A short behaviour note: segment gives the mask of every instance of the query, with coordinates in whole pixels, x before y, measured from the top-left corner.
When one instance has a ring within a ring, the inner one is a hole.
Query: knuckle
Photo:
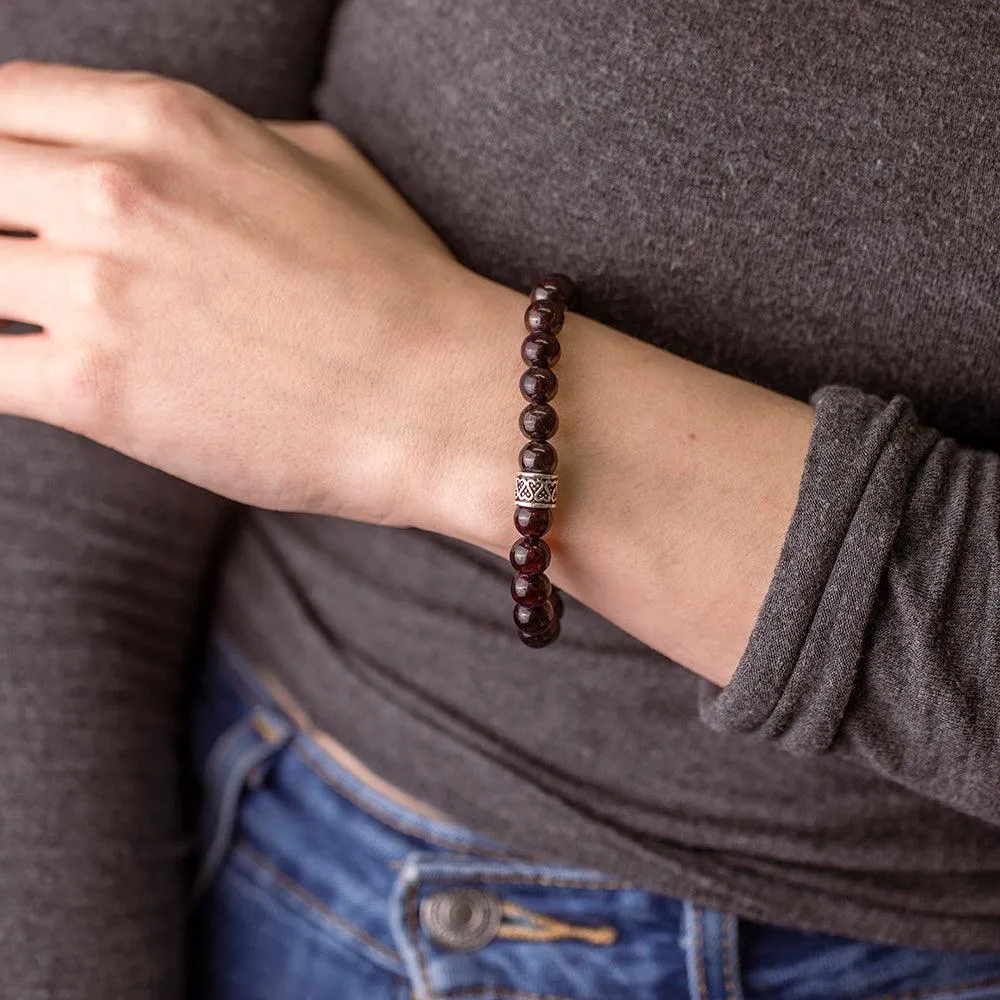
[[[155,134],[165,129],[178,126],[184,127],[206,114],[207,94],[194,85],[151,74],[140,74],[134,85],[140,126]]]
[[[125,84],[147,84],[167,80],[165,77],[152,71],[139,69],[141,70],[127,70],[118,72],[118,79]]]
[[[90,160],[82,166],[80,181],[83,192],[83,203],[90,215],[103,220],[114,220],[132,216],[148,194],[147,186],[136,163],[125,157],[113,155]]]
[[[113,256],[96,254],[81,257],[72,267],[72,273],[69,277],[69,290],[73,301],[89,316],[109,317],[116,312],[124,296],[124,290],[127,278],[125,265]]]
[[[72,425],[87,433],[100,438],[107,438],[110,432],[120,424],[125,384],[123,358],[107,348],[88,345],[77,347],[65,356],[59,371],[59,390],[60,400]]]

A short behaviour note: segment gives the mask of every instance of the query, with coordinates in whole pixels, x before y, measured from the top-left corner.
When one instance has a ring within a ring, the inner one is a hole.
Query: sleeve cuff
[[[939,435],[920,426],[907,397],[897,395],[889,402],[855,388],[831,384],[818,389],[809,399],[815,410],[814,424],[794,512],[774,574],[746,648],[732,680],[722,689],[706,681],[701,685],[699,710],[702,721],[713,730],[747,733],[778,742],[788,751],[804,755],[826,752],[836,737],[856,683],[884,569],[906,506],[909,480]]]

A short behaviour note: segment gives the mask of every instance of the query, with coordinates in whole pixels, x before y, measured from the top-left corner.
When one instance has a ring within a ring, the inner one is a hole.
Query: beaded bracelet
[[[558,590],[553,588],[545,572],[551,560],[550,548],[543,538],[550,528],[558,491],[557,454],[549,440],[558,428],[558,416],[550,404],[558,389],[558,381],[552,369],[561,354],[558,336],[564,322],[565,310],[575,305],[576,287],[570,279],[560,273],[545,276],[532,290],[524,321],[528,334],[521,346],[521,356],[528,367],[520,377],[520,391],[528,402],[520,414],[519,425],[522,433],[529,439],[520,452],[520,471],[516,479],[514,524],[521,536],[510,549],[510,561],[516,572],[510,586],[515,603],[513,617],[520,638],[528,647],[539,648],[552,643],[560,634],[563,605]]]

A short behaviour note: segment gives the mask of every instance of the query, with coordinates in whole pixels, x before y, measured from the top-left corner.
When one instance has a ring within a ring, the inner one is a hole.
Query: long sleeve
[[[774,576],[744,654],[732,680],[723,690],[707,683],[702,687],[701,717],[712,729],[753,734],[798,755],[835,754],[968,813],[1000,823],[1000,494],[1000,455],[963,446],[920,423],[909,401],[901,395],[886,401],[855,389],[833,385],[814,392],[815,422],[795,510]]]
[[[185,867],[191,853],[180,826],[178,765],[183,699],[210,567],[225,507],[219,499],[62,431],[6,418],[0,424],[0,746],[0,996],[19,998],[124,996],[173,1000],[182,995]]]
[[[184,991],[184,897],[192,846],[183,839],[178,761],[182,746],[186,668],[204,622],[213,557],[229,506],[217,498],[71,435],[27,422],[0,419],[0,999],[179,1000]],[[83,4],[9,0],[0,7],[0,60],[27,58],[120,69],[147,69],[196,83],[258,117],[304,119],[313,117],[312,93],[321,74],[334,0],[296,0],[292,4],[210,0],[198,4],[104,1]]]
[[[185,690],[210,568],[226,507],[221,500],[81,439],[41,425],[6,418],[0,421],[0,792],[0,996],[28,1000],[57,996],[69,1000],[121,996],[175,1000],[182,995],[185,867],[192,853],[180,825],[178,764]]]

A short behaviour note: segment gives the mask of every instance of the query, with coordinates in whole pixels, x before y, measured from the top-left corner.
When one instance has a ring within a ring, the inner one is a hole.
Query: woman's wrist
[[[553,440],[559,454],[560,497],[549,536],[552,582],[642,641],[718,683],[725,683],[735,668],[765,596],[793,512],[812,426],[810,406],[685,360],[572,312],[560,336],[563,350],[557,366],[559,429]],[[513,488],[522,439],[516,420],[523,403],[517,383],[524,366],[519,354],[527,296],[482,278],[469,278],[464,328],[449,335],[464,344],[462,382],[469,387],[434,450],[439,459],[421,527],[456,537],[504,557],[515,538]]]
[[[431,467],[420,477],[420,495],[415,500],[415,526],[457,538],[496,553],[505,553],[513,539],[513,490],[518,450],[524,442],[516,423],[523,401],[517,383],[524,366],[518,351],[524,336],[522,322],[527,296],[466,270],[448,301],[448,320],[440,336],[440,355],[448,360],[450,387],[442,401],[442,417],[431,430]]]

